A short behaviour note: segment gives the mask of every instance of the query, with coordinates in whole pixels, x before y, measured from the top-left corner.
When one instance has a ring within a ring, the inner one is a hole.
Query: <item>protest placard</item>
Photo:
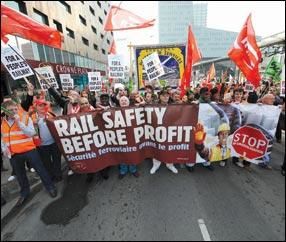
[[[108,56],[109,78],[118,79],[124,79],[124,60],[122,55],[108,55]]]
[[[161,63],[157,52],[155,52],[151,54],[143,59],[143,63],[145,70],[146,70],[149,81],[151,81],[157,79],[161,76],[165,74],[163,67]]]
[[[96,92],[100,91],[102,87],[102,83],[101,76],[100,72],[88,72],[89,86],[89,90],[92,91],[96,91]]]
[[[50,87],[45,83],[47,82],[54,88],[59,88],[58,84],[53,72],[52,67],[48,66],[44,66],[46,67],[35,68],[36,72],[37,72],[42,75],[42,76],[46,78],[46,80],[44,80],[37,75],[38,79],[42,89],[46,91]]]
[[[74,88],[74,84],[73,80],[70,75],[71,74],[61,74],[59,75],[60,77],[62,88],[63,91],[67,91]]]
[[[20,51],[14,47],[13,48],[19,53],[17,53],[9,47],[1,47],[1,61],[13,79],[16,80],[29,76],[34,75],[33,71],[27,63],[23,56],[21,54],[20,56]]]
[[[254,86],[251,84],[246,84],[245,87],[245,92],[253,92],[254,90]]]

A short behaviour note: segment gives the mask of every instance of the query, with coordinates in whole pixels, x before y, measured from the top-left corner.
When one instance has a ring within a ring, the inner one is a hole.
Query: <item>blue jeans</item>
[[[25,162],[26,160],[30,161],[31,165],[36,171],[37,173],[40,177],[43,184],[48,191],[55,189],[55,187],[42,162],[38,153],[36,149],[20,154],[16,154],[11,157],[11,163],[17,177],[17,180],[19,184],[20,188],[20,193],[21,197],[25,197],[24,198],[28,196],[30,192],[30,186],[26,173],[25,166]]]
[[[119,171],[121,175],[124,175],[128,173],[128,167],[130,172],[131,173],[135,173],[137,171],[137,167],[138,166],[134,165],[120,164],[119,167]]]

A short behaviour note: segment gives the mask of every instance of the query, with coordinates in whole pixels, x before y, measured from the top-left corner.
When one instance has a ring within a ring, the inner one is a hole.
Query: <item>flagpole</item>
[[[130,85],[131,80],[133,83],[132,74],[133,70],[132,59],[132,49],[133,47],[131,42],[130,41],[128,46],[127,46],[129,50],[129,56],[130,60],[129,58],[130,63],[129,66],[130,64],[129,71],[129,87]]]

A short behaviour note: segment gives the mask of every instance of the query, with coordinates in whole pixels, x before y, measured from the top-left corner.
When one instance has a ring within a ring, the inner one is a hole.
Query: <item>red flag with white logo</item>
[[[134,29],[144,28],[153,26],[154,24],[155,19],[151,20],[147,20],[136,15],[129,11],[116,6],[111,6],[105,25],[104,30],[107,31],[125,30]]]
[[[47,45],[56,48],[61,48],[62,36],[60,32],[43,24],[39,23],[35,21],[29,17],[13,9],[1,4],[1,38],[6,44],[9,39],[5,36],[9,34],[19,36],[28,40],[31,40],[41,44]]]
[[[228,53],[229,58],[234,61],[246,78],[249,81],[256,87],[258,87],[260,83],[261,77],[259,73],[259,64],[261,61],[261,52],[258,46],[256,41],[254,29],[252,25],[251,18],[251,13],[247,19],[242,29]]]

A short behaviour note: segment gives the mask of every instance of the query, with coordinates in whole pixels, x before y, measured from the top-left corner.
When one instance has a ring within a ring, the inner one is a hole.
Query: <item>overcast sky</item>
[[[232,31],[236,32],[240,31],[249,13],[252,13],[252,22],[256,35],[264,37],[272,35],[280,32],[285,31],[285,1],[264,1],[266,2],[258,1],[218,1],[212,2],[212,1],[208,3],[208,10],[207,27],[212,28]],[[117,46],[121,47],[122,51],[127,52],[123,47],[126,46],[126,43],[131,43],[136,45],[145,44],[158,44],[158,31],[157,20],[155,26],[149,28],[136,30],[120,31],[115,32],[115,38]],[[141,1],[135,2],[131,1],[129,2],[121,1],[121,7],[130,11],[148,20],[154,19],[158,20],[158,1],[149,2]],[[119,5],[120,1],[111,1],[112,5]]]

